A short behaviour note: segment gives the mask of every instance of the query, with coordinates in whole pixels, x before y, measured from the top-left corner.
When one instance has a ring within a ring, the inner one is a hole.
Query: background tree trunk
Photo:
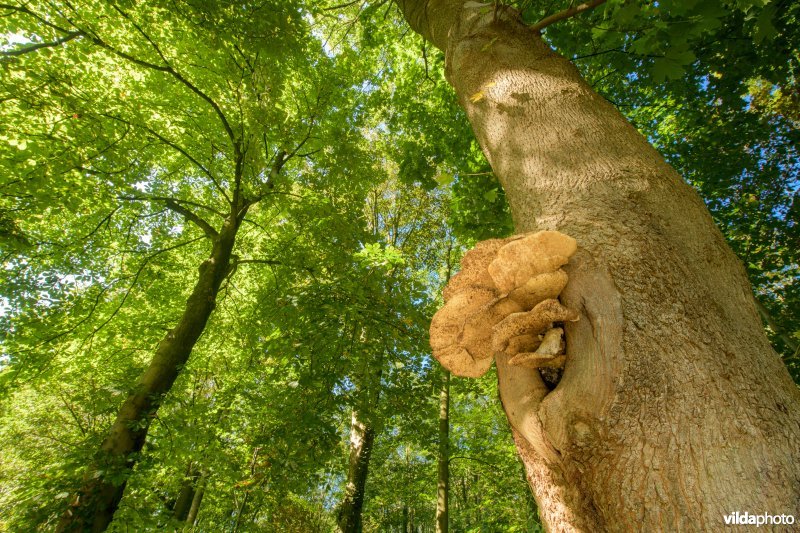
[[[466,472],[462,475],[460,484],[461,488],[461,514],[463,515],[465,524],[467,530],[469,530],[471,525],[471,509],[469,504],[469,500],[467,483],[466,478],[467,474]]]
[[[339,529],[343,533],[359,533],[362,529],[361,521],[367,475],[375,434],[374,428],[361,420],[358,410],[352,411],[349,465],[344,497],[339,509],[337,520]]]
[[[551,531],[712,530],[722,527],[723,516],[736,510],[796,514],[800,508],[800,393],[764,334],[744,270],[713,223],[701,199],[622,116],[582,80],[577,70],[520,22],[512,9],[491,10],[454,0],[398,0],[411,25],[446,53],[446,72],[511,205],[517,231],[557,230],[576,238],[580,249],[567,268],[570,280],[561,300],[581,314],[581,320],[566,326],[567,365],[559,386],[550,393],[536,371],[508,366],[502,357],[497,362],[502,401],[511,421],[523,415],[535,426],[535,439],[513,430],[542,517]]]
[[[194,465],[190,463],[181,485],[181,489],[173,507],[173,517],[179,521],[185,521],[190,509],[195,492],[195,488],[200,474],[199,470],[195,469]]]
[[[377,426],[379,422],[379,412],[378,407],[381,395],[381,382],[382,370],[385,354],[381,352],[376,356],[367,350],[361,354],[363,365],[362,371],[354,377],[357,401],[351,416],[350,448],[347,477],[343,499],[337,512],[337,526],[342,533],[360,533],[362,529],[362,514],[369,467]],[[362,341],[366,346],[366,330],[362,330]]]
[[[229,274],[231,256],[237,232],[246,208],[239,216],[231,215],[214,241],[210,257],[200,265],[198,278],[178,324],[162,339],[151,362],[121,407],[115,422],[85,476],[83,486],[71,500],[71,505],[61,519],[56,531],[104,531],[112,520],[123,494],[128,476],[137,460],[137,455],[143,448],[151,420],[155,415],[163,397],[169,390],[187,361],[215,306],[218,291],[223,280]]]
[[[196,522],[206,487],[207,479],[207,475],[204,471],[197,483],[191,503],[190,509],[186,518],[186,525],[190,530]]]
[[[438,481],[437,486],[436,529],[436,533],[447,533],[449,521],[449,432],[450,373],[443,369],[443,383],[440,395],[438,445],[439,443],[437,462]]]

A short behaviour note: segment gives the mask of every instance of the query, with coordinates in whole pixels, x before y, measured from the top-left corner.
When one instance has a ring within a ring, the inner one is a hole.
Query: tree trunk
[[[195,523],[197,518],[204,494],[207,480],[207,475],[204,471],[197,484],[188,514],[186,518],[186,525],[190,530]]]
[[[200,473],[190,462],[186,474],[182,480],[181,489],[173,507],[173,516],[176,521],[185,521],[191,507],[191,504],[195,493],[195,489]]]
[[[238,530],[241,523],[241,519],[246,508],[246,505],[248,501],[250,492],[251,491],[247,490],[242,498],[242,502],[237,509],[234,510],[236,518],[233,529],[232,528],[232,533],[237,533]]]
[[[440,395],[440,402],[439,421],[437,469],[438,473],[436,519],[436,533],[447,533],[449,520],[449,414],[450,392],[450,374],[447,370],[443,370],[443,383]]]
[[[488,9],[481,4],[459,0],[397,0],[413,28],[446,52],[446,73],[509,200],[517,231],[557,230],[576,238],[580,249],[566,269],[571,279],[562,296],[564,304],[580,312],[580,321],[566,325],[567,361],[562,380],[551,393],[536,371],[507,365],[507,358],[497,357],[501,398],[542,517],[550,531],[632,531],[716,530],[723,525],[723,516],[738,511],[799,514],[800,497],[800,392],[765,337],[744,270],[725,242],[700,198],[626,120],[582,80],[577,70],[522,23],[513,9]]]
[[[471,511],[469,503],[468,494],[467,483],[466,479],[467,473],[465,472],[461,478],[461,511],[464,518],[465,525],[465,529],[469,530],[471,526],[471,522],[470,517]]]
[[[85,476],[83,486],[71,500],[70,507],[62,516],[56,531],[104,531],[110,523],[122,497],[128,476],[137,460],[138,453],[142,450],[150,424],[164,396],[169,390],[187,361],[214,308],[219,287],[230,270],[230,260],[237,231],[246,211],[246,207],[237,214],[229,217],[214,240],[210,257],[200,265],[198,278],[177,326],[162,339],[151,362],[121,407],[115,422]]]
[[[374,428],[360,419],[358,410],[353,410],[351,422],[350,451],[348,474],[344,497],[339,509],[337,520],[339,529],[343,533],[360,533],[362,529],[361,520],[368,469],[375,433]]]

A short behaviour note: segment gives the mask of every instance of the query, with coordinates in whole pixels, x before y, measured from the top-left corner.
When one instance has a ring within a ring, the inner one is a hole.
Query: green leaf
[[[679,65],[685,66],[695,61],[696,57],[694,53],[690,50],[681,50],[674,48],[667,51],[666,57]]]
[[[777,10],[773,4],[768,4],[761,12],[758,16],[755,26],[755,31],[753,39],[756,44],[760,44],[775,37],[778,33],[773,23],[773,20]]]
[[[454,175],[449,173],[440,173],[433,178],[438,184],[439,186],[444,187],[450,184],[454,181]]]
[[[655,60],[651,69],[655,82],[662,82],[668,79],[678,79],[684,74],[684,67],[680,64],[670,58],[664,57]]]

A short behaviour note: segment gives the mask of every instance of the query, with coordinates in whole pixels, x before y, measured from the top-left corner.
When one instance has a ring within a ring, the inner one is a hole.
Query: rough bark
[[[360,533],[362,529],[362,514],[368,470],[375,434],[374,428],[369,424],[361,420],[358,411],[354,409],[351,420],[350,453],[347,480],[344,497],[338,512],[337,521],[339,530],[343,533]]]
[[[437,468],[438,477],[437,490],[436,525],[435,529],[436,533],[447,533],[449,528],[449,461],[450,457],[449,428],[450,382],[450,372],[443,370],[443,383],[440,395]]]
[[[178,324],[162,339],[151,362],[123,404],[111,429],[85,476],[83,485],[72,499],[69,508],[62,516],[56,531],[104,531],[111,522],[124,492],[127,477],[136,463],[138,454],[143,448],[151,420],[155,415],[163,397],[169,390],[187,361],[216,304],[216,299],[221,283],[230,271],[232,251],[238,229],[246,212],[247,207],[237,206],[214,239],[210,257],[200,265],[198,277]]]
[[[737,511],[799,514],[800,497],[800,393],[764,335],[745,271],[725,242],[700,198],[644,139],[609,103],[591,90],[575,68],[520,22],[513,10],[457,0],[397,0],[412,27],[446,53],[446,73],[509,200],[517,231],[557,230],[578,239],[579,251],[567,267],[570,281],[561,297],[566,305],[580,311],[580,320],[566,326],[567,364],[561,381],[551,393],[534,370],[509,367],[501,356],[497,360],[501,394],[541,515],[550,531],[632,531],[713,530],[721,527],[724,515]],[[528,443],[512,426],[519,410],[537,413],[539,437]]]

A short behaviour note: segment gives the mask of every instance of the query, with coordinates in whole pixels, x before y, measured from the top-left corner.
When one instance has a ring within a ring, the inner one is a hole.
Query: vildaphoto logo
[[[752,514],[748,512],[741,513],[736,511],[723,517],[725,525],[754,525],[757,527],[764,525],[791,525],[795,523],[795,517],[792,515],[781,514],[771,515],[767,513],[757,514]]]

